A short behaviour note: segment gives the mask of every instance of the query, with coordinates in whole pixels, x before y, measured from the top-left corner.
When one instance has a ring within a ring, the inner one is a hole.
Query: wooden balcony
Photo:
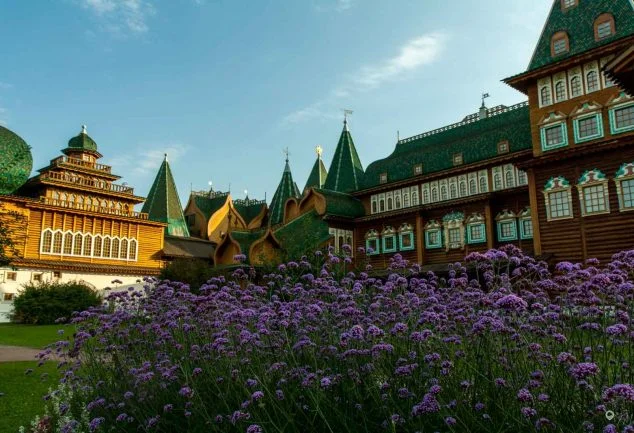
[[[134,195],[134,190],[132,187],[110,183],[102,180],[87,179],[72,175],[68,173],[50,172],[39,175],[40,180],[58,182],[75,186],[81,186],[104,191],[132,195]]]
[[[116,215],[129,218],[135,218],[144,220],[148,220],[148,213],[137,212],[135,211],[129,211],[107,207],[97,206],[93,205],[90,203],[82,203],[70,201],[66,201],[45,197],[40,197],[40,201],[45,204],[48,205],[61,207],[99,213],[103,214]]]
[[[83,160],[66,156],[61,156],[52,160],[51,161],[51,165],[58,166],[64,165],[68,165],[77,167],[101,172],[111,174],[111,166]]]

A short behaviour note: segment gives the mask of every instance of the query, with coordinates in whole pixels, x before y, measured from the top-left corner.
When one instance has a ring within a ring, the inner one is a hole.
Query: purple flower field
[[[446,278],[423,272],[395,255],[387,278],[372,278],[367,272],[346,272],[349,260],[326,253],[281,265],[257,286],[248,267],[235,271],[231,279],[213,278],[196,295],[180,282],[157,282],[145,296],[132,292],[110,295],[106,308],[79,313],[73,320],[80,328],[71,342],[61,341],[46,353],[62,353],[67,360],[60,368],[67,370],[59,388],[47,396],[47,431],[72,432],[413,432],[634,432],[634,250],[615,255],[609,264],[560,262],[553,271],[511,246],[481,254],[471,253],[463,264],[453,264]]]

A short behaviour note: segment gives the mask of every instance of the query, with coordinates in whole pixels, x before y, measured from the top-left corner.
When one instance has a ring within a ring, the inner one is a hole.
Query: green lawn
[[[27,426],[35,415],[43,415],[44,404],[42,397],[48,393],[48,389],[57,387],[59,376],[56,362],[48,362],[41,367],[37,367],[37,363],[33,361],[26,361],[22,362],[10,362],[0,363],[0,411],[0,432],[7,433],[16,433],[21,425]],[[31,367],[34,371],[26,376],[25,371]]]
[[[33,325],[11,324],[0,324],[0,345],[7,345],[28,347],[40,349],[49,344],[59,340],[70,338],[74,332],[75,325]],[[59,336],[58,332],[59,329],[64,329],[64,334]]]

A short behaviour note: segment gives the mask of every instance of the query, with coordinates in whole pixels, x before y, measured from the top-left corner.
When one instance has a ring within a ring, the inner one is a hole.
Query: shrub
[[[204,284],[216,273],[208,261],[199,259],[176,259],[163,268],[159,278],[166,280],[182,282],[188,284],[193,291],[197,291]]]
[[[160,283],[145,297],[122,292],[109,296],[113,311],[95,309],[74,317],[80,329],[72,343],[60,342],[69,362],[63,386],[72,386],[73,397],[64,397],[64,415],[49,406],[50,421],[64,431],[170,432],[175,431],[206,432],[511,432],[551,431],[566,432],[633,431],[634,371],[632,364],[634,301],[634,251],[620,253],[602,269],[595,261],[582,264],[560,263],[553,272],[510,245],[500,250],[470,254],[465,260],[478,277],[470,280],[466,267],[458,263],[450,266],[446,280],[394,256],[387,280],[373,278],[366,272],[342,272],[346,261],[327,252],[311,262],[304,260],[282,264],[258,286],[244,269],[236,270],[231,278],[214,277],[194,296],[183,283]]]
[[[11,316],[11,322],[30,324],[54,324],[58,318],[70,318],[74,311],[83,311],[101,304],[101,296],[89,287],[79,282],[68,282],[64,283],[50,282],[43,283],[31,283],[25,284],[18,294],[14,301]]]

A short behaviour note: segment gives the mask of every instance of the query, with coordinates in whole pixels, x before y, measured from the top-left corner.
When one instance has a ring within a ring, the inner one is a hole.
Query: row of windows
[[[333,245],[336,253],[342,252],[343,245],[347,245],[351,247],[351,250],[353,250],[353,231],[349,230],[330,228],[329,231],[330,235],[333,236]]]
[[[581,66],[576,67],[538,80],[538,92],[539,106],[543,107],[581,96],[585,94],[591,93],[616,85],[606,75],[600,72],[599,62],[594,61]],[[600,64],[602,68],[611,58],[608,57],[601,59]]]
[[[492,168],[492,175],[493,183],[492,181],[493,190],[495,191],[512,188],[519,186],[528,185],[528,180],[526,172],[518,169],[511,164],[505,164],[505,165]]]
[[[580,143],[604,137],[604,130],[603,119],[601,111],[596,111],[586,114],[580,115],[572,119],[573,132],[575,143]],[[563,119],[545,125],[541,127],[541,146],[543,151],[564,147],[568,145],[568,133],[566,121]],[[634,130],[634,103],[625,103],[609,109],[610,133],[614,135]]]
[[[582,217],[587,216],[610,213],[608,179],[601,171],[594,169],[584,173],[578,182],[577,186]],[[548,221],[555,220],[573,218],[572,199],[572,188],[567,180],[562,177],[556,177],[549,180],[544,189],[546,213]],[[616,187],[620,211],[629,211],[634,210],[634,163],[623,164],[615,175],[614,182]]]
[[[422,203],[427,204],[439,202],[461,198],[488,192],[488,183],[487,170],[481,170],[477,172],[472,172],[462,175],[425,183],[421,185],[422,193]]]
[[[413,228],[410,224],[404,223],[396,230],[391,226],[386,226],[381,233],[373,229],[369,230],[365,235],[366,247],[366,254],[371,255],[376,255],[382,253],[392,253],[398,251],[409,251],[415,249],[414,238],[414,232]]]
[[[78,208],[85,208],[91,206],[95,208],[107,208],[122,212],[127,212],[128,208],[127,204],[117,201],[103,199],[92,196],[85,195],[68,194],[63,192],[53,191],[51,197],[53,200],[57,200],[68,203],[70,205],[76,204]]]
[[[425,248],[430,249],[443,249],[447,250],[464,248],[465,244],[478,244],[487,242],[485,221],[481,214],[472,214],[465,222],[463,213],[458,212],[446,215],[443,219],[442,224],[435,220],[429,221],[425,226]],[[497,238],[500,242],[512,241],[519,239],[530,239],[534,236],[530,209],[526,208],[519,216],[512,212],[506,210],[496,216]]]
[[[372,195],[371,198],[371,212],[372,214],[395,210],[419,205],[419,194],[417,186],[412,186],[384,193]]]
[[[138,253],[138,243],[136,239],[123,237],[114,237],[107,235],[95,235],[86,233],[47,229],[42,232],[41,238],[40,251],[43,254],[100,258],[120,260],[136,261]]]

